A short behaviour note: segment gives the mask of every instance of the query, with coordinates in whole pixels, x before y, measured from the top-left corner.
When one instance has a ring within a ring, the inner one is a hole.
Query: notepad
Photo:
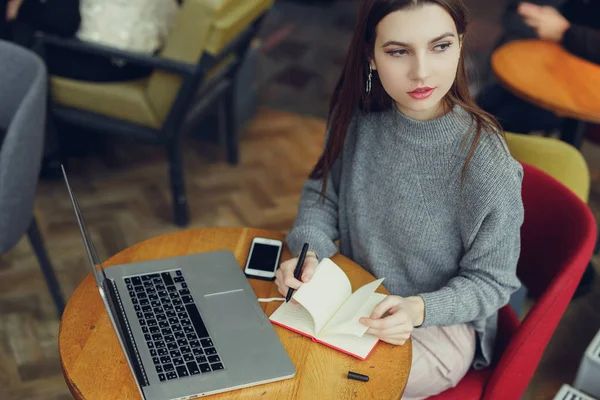
[[[351,283],[342,269],[329,259],[325,258],[319,263],[314,275],[309,282],[303,284],[294,294],[292,298],[297,301],[297,305],[292,302],[284,303],[269,317],[272,322],[285,328],[311,338],[314,341],[333,348],[362,360],[366,359],[380,339],[366,332],[368,328],[359,322],[360,317],[369,317],[376,305],[380,303],[386,296],[375,291],[384,279],[378,279],[363,286],[352,293]]]

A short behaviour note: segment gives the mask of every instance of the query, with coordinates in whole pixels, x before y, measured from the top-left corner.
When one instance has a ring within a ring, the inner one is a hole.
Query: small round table
[[[492,68],[499,81],[509,90],[517,96],[537,106],[550,111],[566,119],[562,128],[561,139],[579,147],[585,130],[585,122],[600,123],[600,66],[571,54],[559,45],[551,42],[539,40],[518,40],[507,43],[495,50],[491,59]]]
[[[296,368],[296,376],[290,379],[209,396],[210,399],[343,399],[356,398],[399,399],[403,393],[409,374],[412,357],[412,349],[410,339],[404,346],[394,346],[380,341],[366,361],[359,360],[280,327],[273,326]],[[66,383],[76,399],[140,399],[139,394],[126,360],[98,292],[93,275],[89,274],[77,288],[69,300],[61,320],[59,335],[59,352]],[[114,265],[189,254],[227,249],[232,250],[241,266],[245,264],[251,241],[256,236],[284,240],[284,235],[278,232],[245,228],[209,228],[183,231],[153,238],[130,247],[115,255],[104,263],[105,268]],[[374,279],[368,272],[350,260],[338,254],[331,259],[344,270],[351,282],[353,291]],[[281,297],[273,282],[250,279],[250,283],[257,297]],[[369,375],[370,381],[366,383],[347,379],[348,370]],[[266,314],[270,315],[281,303],[260,303]],[[286,247],[282,255],[282,261],[292,257]],[[389,294],[381,285],[377,292]]]

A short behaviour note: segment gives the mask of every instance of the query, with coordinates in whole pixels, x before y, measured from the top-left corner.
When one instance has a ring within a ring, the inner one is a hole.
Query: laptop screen
[[[86,251],[97,283],[98,288],[103,289],[102,283],[106,278],[105,273],[94,246],[91,237],[84,220],[75,195],[70,186],[64,167],[61,165],[62,171],[65,181],[81,232]]]

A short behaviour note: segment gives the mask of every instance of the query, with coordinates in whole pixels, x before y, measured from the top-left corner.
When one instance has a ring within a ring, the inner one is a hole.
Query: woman
[[[304,242],[309,243],[311,251],[304,264],[300,282],[292,277],[297,258],[282,263],[276,275],[276,283],[282,295],[310,280],[320,259],[333,256],[338,250],[379,278],[385,278],[384,284],[391,294],[376,307],[370,317],[360,319],[370,333],[391,344],[401,345],[412,336],[413,356],[411,371],[404,396],[409,399],[425,398],[455,386],[471,367],[484,369],[491,361],[497,326],[497,312],[520,285],[515,272],[520,250],[520,229],[523,219],[521,192],[522,168],[508,153],[500,126],[491,116],[478,108],[469,96],[464,64],[463,42],[466,28],[466,9],[460,0],[366,0],[362,6],[342,74],[331,102],[328,133],[325,148],[303,189],[297,217],[286,239],[292,254],[298,254]]]

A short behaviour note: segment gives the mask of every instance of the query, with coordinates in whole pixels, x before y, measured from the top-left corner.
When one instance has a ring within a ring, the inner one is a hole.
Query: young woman
[[[497,312],[520,285],[515,272],[520,250],[520,229],[523,218],[521,191],[522,167],[509,155],[498,123],[475,105],[468,92],[464,65],[463,44],[466,27],[466,9],[460,0],[366,0],[362,6],[342,74],[331,101],[329,124],[325,148],[304,187],[297,217],[286,239],[292,254],[298,254],[303,244],[308,241],[311,251],[303,267],[301,282],[293,278],[294,259],[282,263],[275,281],[282,295],[310,280],[320,259],[340,253],[358,263],[378,278],[385,277],[384,284],[391,294],[377,306],[370,317],[361,319],[368,332],[391,344],[401,345],[412,336],[413,354],[412,367],[403,399],[425,398],[455,386],[471,367],[484,369],[491,361],[497,326]]]

